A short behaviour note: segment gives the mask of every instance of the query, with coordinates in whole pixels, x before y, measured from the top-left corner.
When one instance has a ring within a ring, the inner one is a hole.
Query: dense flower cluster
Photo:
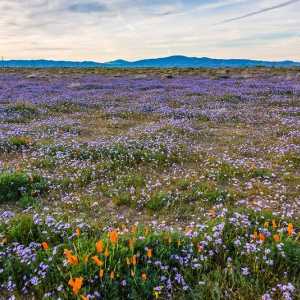
[[[11,299],[129,299],[298,299],[300,284],[299,280],[300,152],[300,80],[296,69],[258,69],[243,70],[10,70],[0,71],[0,299]]]
[[[192,223],[181,232],[172,228],[158,229],[156,225],[141,227],[135,225],[128,227],[124,225],[103,233],[95,229],[73,229],[62,241],[56,240],[57,232],[52,232],[52,228],[46,225],[47,220],[32,225],[45,231],[36,236],[38,240],[47,239],[47,241],[39,242],[31,241],[27,246],[20,243],[10,230],[14,222],[6,224],[7,240],[2,244],[0,256],[2,282],[1,287],[2,292],[9,297],[17,294],[43,296],[43,298],[53,298],[79,296],[83,299],[110,299],[111,295],[116,298],[123,297],[151,297],[165,299],[181,294],[189,294],[195,287],[203,290],[208,297],[212,297],[212,291],[204,289],[203,282],[209,280],[216,268],[220,268],[219,273],[226,276],[242,277],[249,280],[254,287],[256,281],[261,280],[271,289],[261,294],[262,299],[273,299],[280,292],[285,299],[292,299],[296,291],[295,285],[299,284],[297,277],[300,273],[299,265],[294,265],[293,261],[300,259],[295,249],[299,250],[299,233],[293,224],[277,218],[269,219],[265,215],[241,212],[225,213],[203,224]],[[224,296],[231,291],[224,280],[225,287],[219,290]],[[258,296],[262,290],[260,286],[254,295]],[[276,288],[271,286],[277,282]],[[293,283],[286,281],[292,279]],[[278,284],[279,277],[282,281]]]

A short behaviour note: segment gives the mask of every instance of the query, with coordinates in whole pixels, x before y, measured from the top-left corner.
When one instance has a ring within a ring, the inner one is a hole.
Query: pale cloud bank
[[[156,57],[177,54],[196,56],[253,58],[274,60],[289,59],[300,60],[300,37],[298,32],[300,27],[299,13],[300,9],[300,1],[266,0],[220,0],[216,1],[200,0],[156,0],[150,1],[144,0],[0,0],[0,55],[8,59],[33,59],[38,58],[105,61],[121,58],[132,60],[148,57]]]

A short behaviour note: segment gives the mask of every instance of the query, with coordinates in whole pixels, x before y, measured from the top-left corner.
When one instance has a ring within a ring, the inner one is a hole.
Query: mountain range
[[[226,68],[237,68],[260,67],[280,67],[284,68],[291,67],[300,67],[300,62],[290,61],[267,61],[243,59],[217,59],[205,57],[197,58],[199,57],[190,57],[179,55],[166,57],[150,59],[146,59],[134,61],[129,61],[121,59],[103,63],[88,61],[76,62],[78,61],[38,60],[4,60],[0,61],[0,67],[21,68],[93,68],[97,67],[110,68]]]

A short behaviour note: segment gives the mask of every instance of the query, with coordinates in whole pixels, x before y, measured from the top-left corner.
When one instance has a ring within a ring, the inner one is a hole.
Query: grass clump
[[[8,141],[10,145],[11,145],[17,149],[23,148],[24,147],[28,147],[31,143],[31,139],[29,137],[21,136],[12,136],[14,137],[10,137]]]
[[[32,143],[32,141],[30,137],[22,136],[13,136],[5,140],[0,141],[0,153],[10,153],[16,151],[22,151],[23,149],[27,149]]]
[[[36,197],[40,195],[46,191],[48,186],[47,181],[39,175],[29,175],[23,172],[4,172],[0,174],[0,203],[7,202],[16,202],[20,201],[24,197],[29,197],[31,196]]]
[[[8,116],[6,120],[7,122],[12,123],[26,123],[32,120],[37,117],[39,112],[38,111],[37,107],[29,103],[21,102],[10,106],[6,108],[6,112]]]
[[[172,201],[170,194],[169,194],[166,192],[162,191],[158,191],[153,194],[150,199],[147,203],[146,206],[149,210],[154,211],[158,211],[167,206],[171,204],[171,199]]]
[[[27,215],[20,215],[16,217],[11,221],[11,225],[9,228],[7,232],[7,236],[10,241],[18,242],[26,245],[33,241],[39,241],[40,239],[41,232],[40,231],[40,227],[36,224],[35,224],[33,219],[31,216]]]

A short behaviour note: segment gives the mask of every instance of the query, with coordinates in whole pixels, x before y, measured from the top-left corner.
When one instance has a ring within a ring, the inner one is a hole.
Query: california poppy
[[[266,238],[264,234],[260,233],[259,234],[259,240],[261,241],[265,241]]]
[[[118,241],[118,232],[115,230],[109,232],[109,236],[110,240],[113,245],[116,245]]]
[[[44,250],[48,250],[49,248],[49,246],[47,242],[42,242],[42,244],[41,245]]]
[[[152,257],[152,251],[154,251],[150,248],[148,248],[147,251],[147,257],[150,258]]]
[[[98,253],[102,253],[104,248],[103,242],[104,241],[100,240],[98,242],[97,240],[96,246],[96,250]]]
[[[294,224],[290,223],[288,225],[287,231],[289,236],[291,236],[293,233],[293,225]]]
[[[279,242],[280,240],[280,235],[279,234],[275,234],[273,237],[273,238],[275,242]]]
[[[93,256],[92,259],[97,266],[102,266],[103,265],[103,261],[100,260],[97,256]]]
[[[112,279],[113,280],[115,276],[115,272],[113,271],[111,271],[110,275],[110,279]]]
[[[77,237],[79,237],[81,233],[80,228],[76,228],[76,229],[75,233]]]
[[[133,249],[134,245],[134,240],[133,239],[129,239],[128,241],[128,245],[130,249]]]
[[[72,288],[74,295],[77,295],[82,286],[83,282],[83,278],[82,277],[79,277],[75,278],[71,278],[68,283]]]
[[[64,252],[65,257],[66,257],[69,264],[73,265],[77,265],[79,262],[78,258],[76,257],[78,256],[73,255],[71,250],[69,250],[65,249]]]
[[[131,228],[131,233],[135,234],[137,231],[137,226],[135,225],[134,224]]]
[[[136,266],[135,265],[137,264],[137,259],[136,255],[133,255],[132,260],[132,265]]]

